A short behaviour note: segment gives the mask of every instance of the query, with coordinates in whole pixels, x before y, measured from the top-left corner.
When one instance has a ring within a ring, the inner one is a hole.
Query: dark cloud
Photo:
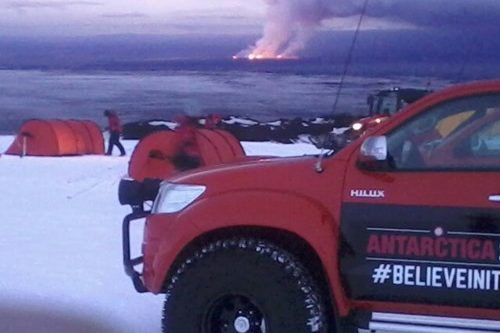
[[[412,23],[418,27],[431,28],[462,28],[465,26],[474,26],[474,28],[500,26],[500,0],[421,0],[415,1],[391,0],[369,0],[369,5],[367,11],[368,16],[390,19],[396,19]]]
[[[482,26],[499,25],[500,17],[500,0],[368,0],[368,5],[365,16],[408,22],[420,27],[457,27],[474,24]],[[347,17],[360,14],[366,0],[267,0],[271,16],[276,12],[296,21],[299,25],[315,25],[328,18]]]

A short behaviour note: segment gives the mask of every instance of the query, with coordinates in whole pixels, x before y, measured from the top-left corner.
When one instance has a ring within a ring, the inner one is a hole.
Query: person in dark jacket
[[[108,119],[108,128],[110,133],[106,155],[112,155],[113,149],[115,145],[120,151],[120,156],[125,156],[125,150],[123,146],[120,142],[120,136],[122,131],[121,122],[118,116],[115,112],[108,110],[104,110],[104,114]]]

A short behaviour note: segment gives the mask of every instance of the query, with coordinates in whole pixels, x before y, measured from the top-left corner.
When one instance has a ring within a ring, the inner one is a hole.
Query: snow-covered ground
[[[128,157],[87,156],[56,158],[18,157],[2,155],[0,159],[0,254],[0,333],[152,333],[161,331],[160,325],[163,296],[136,293],[129,278],[124,274],[122,266],[121,220],[129,211],[128,207],[120,206],[117,199],[117,187],[119,180],[127,171]],[[318,153],[314,146],[304,143],[290,145],[251,142],[242,144],[248,155],[270,155],[285,156]],[[0,152],[4,152],[13,140],[12,136],[0,136]],[[136,141],[123,141],[129,156],[135,145]],[[133,241],[138,247],[140,242],[140,230],[136,230]]]

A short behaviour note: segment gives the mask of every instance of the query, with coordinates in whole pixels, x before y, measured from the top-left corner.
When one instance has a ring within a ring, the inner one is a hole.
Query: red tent
[[[175,132],[169,131],[159,131],[151,134],[143,138],[137,145],[131,157],[129,164],[129,176],[135,180],[142,181],[146,178],[166,179],[175,172],[175,168],[171,160],[175,153],[177,148],[179,139]],[[196,129],[196,141],[200,152],[203,165],[213,165],[235,161],[239,159],[243,159],[245,155],[242,147],[239,142],[233,135],[228,132],[220,130]]]
[[[92,154],[94,149],[93,143],[91,135],[86,126],[83,122],[75,120],[69,120],[65,122],[72,130],[76,138],[76,142],[77,150],[79,154]]]
[[[222,130],[215,130],[215,131],[218,135],[222,137],[229,146],[232,153],[232,156],[236,159],[246,157],[245,152],[239,140],[233,135],[230,132]]]
[[[14,141],[5,153],[13,155],[44,156],[63,156],[89,154],[104,154],[104,142],[99,127],[94,122],[73,120],[69,121],[61,120],[42,120],[36,119],[26,121],[22,126],[17,136]]]
[[[172,158],[177,146],[177,137],[174,132],[168,131],[159,131],[148,135],[141,140],[136,146],[131,156],[128,170],[129,176],[138,181],[142,181],[146,178],[153,178],[162,179],[166,178],[173,173],[175,169],[171,161]]]
[[[104,139],[102,133],[100,129],[96,123],[88,120],[82,120],[81,122],[84,124],[91,137],[92,143],[93,148],[91,154],[102,155],[104,154],[105,150],[104,143]]]

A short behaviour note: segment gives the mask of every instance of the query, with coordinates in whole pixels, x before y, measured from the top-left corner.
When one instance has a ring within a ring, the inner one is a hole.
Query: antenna
[[[353,38],[348,54],[344,68],[335,97],[334,104],[332,109],[332,113],[335,113],[339,99],[341,91],[343,87],[345,78],[347,74],[348,69],[352,60],[352,56],[354,49],[356,43],[358,38],[363,19],[366,13],[367,8],[369,0],[365,0],[362,10],[360,14],[356,29]]]
[[[465,71],[466,68],[470,60],[470,56],[472,47],[468,48],[469,47],[464,47],[465,51],[463,55],[463,61],[459,70],[456,76],[454,84],[455,83],[460,83],[463,79]]]
[[[366,13],[367,8],[369,0],[365,0],[359,18],[355,32],[348,54],[344,68],[335,97],[334,104],[332,110],[332,114],[334,114],[337,108],[339,98],[349,66],[352,60],[352,56],[359,34],[363,19]],[[322,145],[320,153],[315,165],[315,171],[319,173],[323,172],[322,162],[324,158],[324,145]]]

